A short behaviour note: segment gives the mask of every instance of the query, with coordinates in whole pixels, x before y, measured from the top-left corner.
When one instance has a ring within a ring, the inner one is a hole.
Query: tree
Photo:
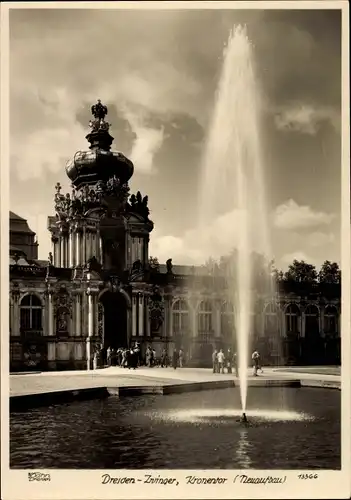
[[[295,259],[291,265],[290,263],[288,270],[284,275],[284,280],[289,281],[309,283],[313,283],[317,281],[318,274],[314,265],[306,263],[304,260],[299,261]]]
[[[284,275],[283,271],[279,270],[276,266],[275,263],[275,259],[271,260],[269,264],[270,270],[270,275],[274,282],[278,283],[284,280]]]
[[[331,262],[327,260],[326,260],[321,267],[319,272],[318,275],[318,281],[321,283],[340,283],[341,281],[341,271],[338,264],[335,262]]]

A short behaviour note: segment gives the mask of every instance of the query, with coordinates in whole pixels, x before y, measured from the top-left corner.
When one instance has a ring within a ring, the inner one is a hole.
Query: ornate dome
[[[120,180],[122,184],[128,182],[134,171],[134,165],[127,157],[120,152],[109,150],[114,139],[109,133],[109,123],[105,122],[105,117],[108,111],[106,106],[102,105],[99,99],[97,104],[92,106],[91,110],[94,118],[89,124],[92,130],[86,137],[90,144],[90,151],[80,151],[75,154],[73,159],[69,160],[66,166],[66,172],[73,185],[78,189],[87,184],[92,184],[101,181],[106,181],[114,177]]]

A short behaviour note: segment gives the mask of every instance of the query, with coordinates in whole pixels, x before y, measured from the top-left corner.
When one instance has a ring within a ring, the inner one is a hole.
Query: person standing
[[[178,360],[178,353],[176,349],[174,349],[172,357],[172,365],[175,370],[177,368]]]
[[[227,370],[228,374],[231,374],[232,372],[233,359],[233,355],[231,349],[232,348],[228,348],[227,355]]]
[[[224,374],[224,368],[225,356],[222,349],[221,348],[217,356],[218,360],[218,372]]]
[[[253,374],[254,376],[258,376],[258,372],[257,374],[260,364],[260,360],[259,362],[260,356],[257,350],[256,350],[252,353],[253,367]]]
[[[235,374],[237,378],[239,376],[238,369],[238,364],[237,353],[234,353],[233,358],[233,365],[235,370]]]
[[[108,366],[111,366],[111,347],[109,347],[108,346],[106,355],[107,357],[107,362]]]
[[[152,353],[150,347],[148,346],[146,350],[146,364],[149,368],[151,367],[151,363]]]
[[[153,366],[157,366],[157,356],[156,351],[153,347],[152,352],[152,364]]]
[[[184,356],[183,351],[184,350],[180,349],[178,354],[179,360],[179,367],[182,368],[183,366],[183,362]]]
[[[162,350],[161,357],[161,367],[167,367],[167,350],[165,348]]]
[[[218,371],[218,354],[217,349],[214,349],[213,353],[212,354],[212,359],[213,373],[217,373]]]

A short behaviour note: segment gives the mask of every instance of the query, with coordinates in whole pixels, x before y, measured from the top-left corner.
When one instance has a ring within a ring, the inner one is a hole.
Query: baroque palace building
[[[236,348],[235,331],[235,308],[227,299],[225,277],[210,277],[197,269],[184,266],[173,266],[171,259],[161,266],[149,259],[149,239],[154,226],[149,217],[148,196],[130,194],[128,182],[133,174],[134,164],[120,152],[110,150],[113,139],[109,133],[109,125],[105,120],[107,109],[99,100],[92,108],[91,132],[86,137],[90,144],[89,151],[77,152],[65,168],[72,185],[71,193],[62,194],[59,183],[55,188],[55,216],[48,216],[48,229],[51,234],[52,250],[47,261],[38,260],[38,244],[25,219],[10,211],[10,366],[13,371],[29,370],[93,369],[92,358],[96,350],[131,346],[138,341],[144,354],[147,345],[151,345],[159,355],[162,349],[183,348],[189,366],[205,366],[210,364],[213,348]],[[261,352],[264,364],[285,364],[340,363],[340,285],[300,284],[281,283],[274,297],[256,293],[252,313],[252,345]]]

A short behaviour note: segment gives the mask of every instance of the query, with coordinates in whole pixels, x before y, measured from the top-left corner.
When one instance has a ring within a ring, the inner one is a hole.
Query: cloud
[[[339,113],[334,108],[322,107],[317,108],[312,105],[300,103],[295,103],[274,112],[274,121],[277,129],[286,132],[297,132],[310,135],[316,135],[323,122],[329,122],[336,130],[340,131],[341,118]]]
[[[291,199],[275,208],[274,216],[274,225],[281,229],[288,229],[286,230],[307,228],[330,224],[334,218],[334,214],[329,214],[322,212],[314,211],[310,206],[304,205],[299,206],[294,200]]]
[[[161,263],[171,257],[175,263],[191,265],[198,265],[202,264],[210,257],[218,259],[222,256],[228,255],[234,248],[238,248],[243,236],[243,225],[247,219],[242,211],[238,210],[233,210],[217,217],[205,225],[196,227],[186,231],[181,236],[163,235],[158,233],[157,228],[152,234],[150,242],[150,254],[159,258]],[[260,230],[252,225],[250,229],[249,246],[248,251],[253,250],[260,252],[264,252],[263,244]]]
[[[283,255],[280,261],[282,264],[283,270],[286,270],[291,263],[295,260],[299,261],[303,261],[310,264],[314,265],[318,265],[320,263],[315,259],[309,255],[299,250],[297,250]]]
[[[123,113],[127,119],[135,136],[130,156],[135,165],[137,165],[138,172],[146,174],[150,174],[155,172],[154,158],[155,154],[159,151],[163,143],[165,136],[163,127],[156,129],[145,125],[145,120],[142,116],[141,113],[137,114],[125,109]]]
[[[329,244],[333,243],[335,240],[335,235],[332,233],[314,232],[308,236],[308,244],[312,247],[322,247]]]

